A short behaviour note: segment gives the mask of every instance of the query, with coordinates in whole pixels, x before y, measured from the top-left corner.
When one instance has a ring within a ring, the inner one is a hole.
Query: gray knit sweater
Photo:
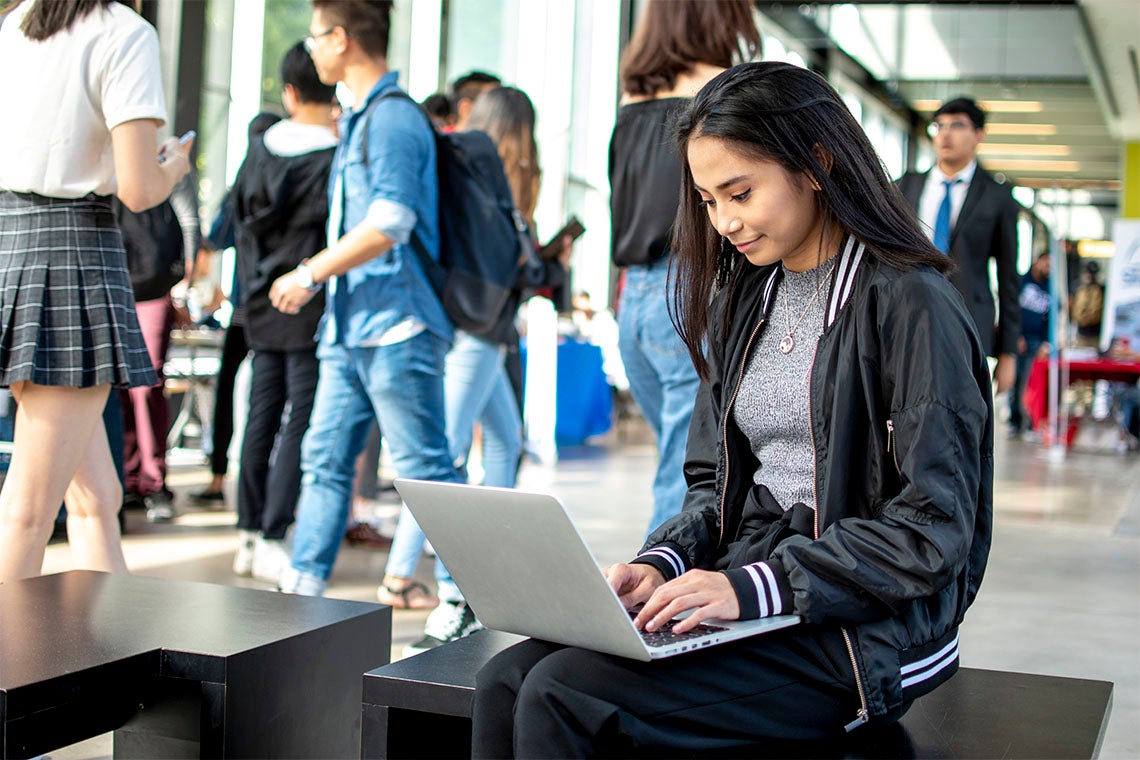
[[[802,274],[785,270],[768,317],[768,323],[753,347],[733,410],[735,422],[749,440],[753,452],[760,464],[753,476],[754,483],[766,485],[785,511],[799,501],[814,508],[814,461],[809,418],[809,374],[818,340],[823,330],[828,286],[827,281],[833,262],[829,261]],[[787,355],[780,350],[780,344],[791,329],[795,347]]]

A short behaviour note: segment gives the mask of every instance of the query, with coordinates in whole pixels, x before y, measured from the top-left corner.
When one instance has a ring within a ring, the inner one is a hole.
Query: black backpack
[[[515,205],[496,146],[486,133],[475,131],[444,134],[431,127],[437,150],[437,172],[439,188],[440,257],[438,263],[430,257],[422,240],[413,232],[411,244],[448,316],[458,328],[475,335],[486,333],[497,324],[516,281],[521,261],[529,267],[541,268],[529,228]],[[364,164],[368,163],[367,138],[369,126],[365,117],[362,149]],[[401,97],[415,103],[405,92],[397,90],[378,98]]]
[[[131,283],[136,301],[145,301],[164,297],[185,275],[184,242],[182,229],[171,203],[167,200],[152,208],[138,213],[131,212],[116,197],[113,201],[114,211],[120,228],[127,257]]]

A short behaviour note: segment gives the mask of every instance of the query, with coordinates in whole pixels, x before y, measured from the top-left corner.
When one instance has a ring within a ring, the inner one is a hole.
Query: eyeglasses
[[[303,44],[306,51],[311,54],[315,47],[318,39],[332,34],[339,26],[333,26],[318,34],[312,34],[306,35],[303,39]]]
[[[927,129],[929,137],[934,137],[944,130],[954,133],[958,133],[975,130],[973,123],[969,121],[957,120],[946,122],[933,121],[929,124]]]

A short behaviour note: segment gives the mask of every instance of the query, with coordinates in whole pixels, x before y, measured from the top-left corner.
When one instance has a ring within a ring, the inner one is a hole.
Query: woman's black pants
[[[644,662],[533,640],[525,641],[495,656],[478,674],[473,709],[473,758],[625,756],[656,747],[674,751],[697,752],[746,746],[768,739],[819,739],[837,735],[855,718],[859,705],[853,671],[838,630],[800,626],[661,660]]]

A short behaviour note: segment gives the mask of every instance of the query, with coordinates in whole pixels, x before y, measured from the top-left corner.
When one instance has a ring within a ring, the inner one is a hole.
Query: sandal
[[[397,589],[383,583],[378,587],[377,597],[380,602],[396,609],[429,609],[438,606],[439,602],[438,598],[434,596],[428,587],[422,583],[413,579],[409,579],[403,588]]]

